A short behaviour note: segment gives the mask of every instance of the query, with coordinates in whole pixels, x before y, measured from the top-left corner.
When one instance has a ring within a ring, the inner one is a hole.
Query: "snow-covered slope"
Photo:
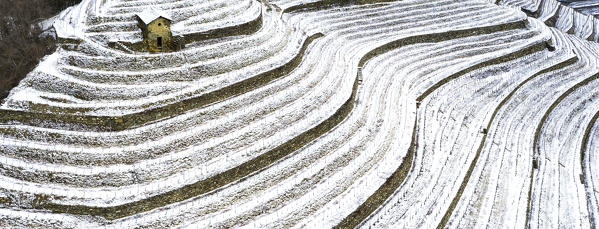
[[[537,18],[542,21],[547,25],[558,29],[565,33],[572,34],[580,38],[596,42],[599,41],[599,20],[596,15],[599,15],[599,1],[595,0],[496,0],[491,1],[506,6],[518,8],[530,15],[529,16]]]
[[[599,185],[596,154],[599,83],[599,45],[578,34],[572,35],[559,26],[552,27],[512,6],[550,11],[547,1],[500,1],[499,6],[484,0],[331,1],[301,0],[86,0],[58,15],[54,25],[64,44],[53,54],[47,57],[13,90],[0,108],[0,227],[90,227],[291,228],[363,227],[368,228],[467,228],[478,227],[587,228],[596,226]],[[173,15],[175,35],[203,33],[208,35],[177,52],[159,53],[126,52],[108,47],[108,41],[136,42],[141,38],[132,15],[152,6]],[[253,32],[223,36],[210,32],[230,28]]]

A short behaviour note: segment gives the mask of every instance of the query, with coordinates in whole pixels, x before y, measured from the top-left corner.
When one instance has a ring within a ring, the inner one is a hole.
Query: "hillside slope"
[[[285,228],[297,227],[310,228],[476,228],[584,228],[595,227],[599,211],[599,171],[597,163],[599,102],[599,45],[580,34],[569,34],[512,6],[540,5],[534,1],[492,2],[480,0],[335,1],[299,0],[88,0],[59,14],[55,26],[63,44],[23,80],[0,107],[0,227],[98,227]],[[173,15],[175,35],[200,34],[198,39],[179,51],[159,54],[109,48],[109,42],[135,42],[141,40],[133,15],[151,6]]]

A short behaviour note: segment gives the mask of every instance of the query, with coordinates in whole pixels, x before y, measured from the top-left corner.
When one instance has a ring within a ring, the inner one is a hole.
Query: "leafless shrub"
[[[55,48],[55,41],[48,37],[41,38],[42,29],[38,24],[45,19],[51,17],[67,7],[81,1],[79,0],[0,0],[0,99],[5,98],[10,90],[35,67],[42,57],[52,52]]]

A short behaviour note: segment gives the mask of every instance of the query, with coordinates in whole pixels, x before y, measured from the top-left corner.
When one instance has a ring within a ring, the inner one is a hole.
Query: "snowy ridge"
[[[585,40],[594,34],[594,19],[583,15],[557,19],[554,29],[545,23],[556,15],[575,14],[573,8],[553,7],[545,1],[500,1],[502,5],[517,6],[546,15],[533,18],[515,8],[498,6],[488,1],[417,0],[381,2],[374,0],[344,2],[304,0],[207,0],[88,0],[59,14],[56,23],[70,26],[62,47],[46,58],[10,94],[0,107],[0,227],[74,227],[306,228],[353,227],[376,228],[468,228],[475,227],[588,228],[596,225],[598,180],[596,155],[598,130],[599,44]],[[134,42],[140,38],[132,15],[152,6],[173,15],[175,34],[192,34],[238,26],[243,29],[255,21],[260,23],[251,34],[207,37],[175,52],[157,54],[125,52],[110,48],[107,41]]]
[[[555,27],[563,32],[575,35],[580,38],[596,42],[599,41],[599,19],[595,16],[599,14],[599,6],[596,1],[579,1],[557,0],[498,0],[497,4],[517,7],[528,13],[531,16],[539,19],[549,26]]]

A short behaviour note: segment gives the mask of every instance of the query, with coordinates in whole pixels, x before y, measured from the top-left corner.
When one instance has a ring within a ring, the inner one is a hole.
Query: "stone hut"
[[[163,12],[152,8],[144,11],[135,15],[138,21],[138,27],[141,29],[143,37],[143,45],[145,50],[153,52],[160,52],[171,51],[173,48],[173,39],[171,29],[172,19],[170,16]]]

